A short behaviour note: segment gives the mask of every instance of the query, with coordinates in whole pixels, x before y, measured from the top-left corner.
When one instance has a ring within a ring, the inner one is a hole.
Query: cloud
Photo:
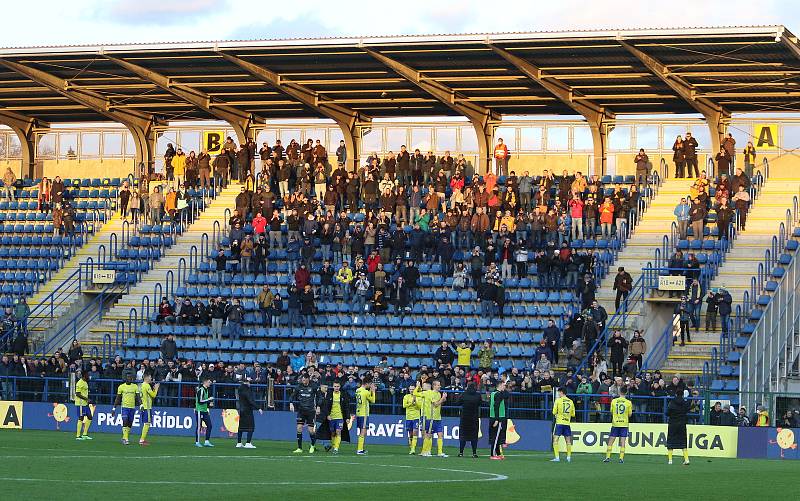
[[[182,25],[195,20],[200,17],[208,17],[216,13],[223,14],[228,6],[228,1],[202,0],[193,0],[189,2],[181,0],[115,0],[102,8],[95,11],[96,15],[116,23],[131,25]]]
[[[334,37],[349,34],[340,31],[335,27],[329,26],[321,20],[313,17],[298,17],[300,18],[288,19],[274,18],[268,22],[258,22],[238,27],[228,34],[228,38],[237,40],[258,39],[308,38]]]

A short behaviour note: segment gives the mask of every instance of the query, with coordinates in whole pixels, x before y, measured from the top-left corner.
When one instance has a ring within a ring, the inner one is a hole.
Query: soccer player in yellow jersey
[[[362,381],[362,386],[356,390],[356,419],[359,436],[358,438],[356,455],[365,455],[364,444],[367,431],[367,422],[370,411],[370,403],[375,403],[376,399],[376,388],[370,375],[365,375]]]
[[[334,454],[338,454],[340,445],[342,440],[342,435],[348,432],[344,421],[350,419],[351,415],[349,411],[349,400],[346,393],[341,391],[341,386],[339,381],[334,381],[333,385],[324,398],[321,404],[320,414],[327,420],[330,433],[332,452]]]
[[[122,408],[123,427],[122,440],[123,445],[128,445],[130,432],[135,416],[136,409],[141,403],[140,398],[139,387],[133,381],[133,375],[127,374],[125,382],[119,385],[114,405],[112,408],[112,416],[116,415],[116,406],[121,404]]]
[[[627,390],[623,387],[619,389],[619,397],[612,400],[611,405],[612,425],[605,457],[603,462],[610,462],[613,446],[616,438],[619,438],[619,463],[624,463],[625,446],[628,435],[629,420],[632,413],[632,403],[626,398]]]
[[[410,448],[409,455],[416,455],[417,433],[418,433],[422,398],[419,381],[411,393],[405,395],[403,399],[403,406],[405,410],[405,428],[408,435],[409,446]]]
[[[143,425],[142,432],[139,442],[140,446],[148,446],[149,444],[146,439],[152,420],[152,412],[153,402],[156,396],[160,386],[160,383],[156,383],[153,387],[151,383],[153,377],[149,374],[145,374],[140,389],[141,396],[140,417]]]
[[[92,413],[90,408],[89,389],[88,383],[89,379],[89,372],[85,370],[81,373],[80,379],[76,382],[75,391],[74,402],[77,408],[78,414],[76,436],[76,440],[93,440],[88,434],[88,430],[91,424],[92,418]]]
[[[567,462],[571,462],[572,442],[571,423],[571,419],[575,417],[575,403],[567,396],[564,387],[558,388],[558,397],[555,401],[553,406],[552,413],[555,419],[555,426],[553,436],[553,444],[554,458],[551,462],[560,462],[559,443],[559,437],[564,437],[566,445],[567,456],[566,457]]]
[[[435,435],[437,439],[437,449],[439,457],[448,457],[443,451],[443,428],[441,418],[441,408],[446,399],[446,394],[440,393],[441,383],[439,380],[434,380],[432,384],[424,383],[429,388],[424,391],[425,403],[429,410],[429,414],[426,417],[424,432],[425,434],[421,456],[427,457],[431,456],[431,451],[433,443],[433,436]]]

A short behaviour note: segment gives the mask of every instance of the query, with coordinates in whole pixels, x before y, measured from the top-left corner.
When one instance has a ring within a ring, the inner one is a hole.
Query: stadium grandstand
[[[784,26],[654,29],[0,48],[0,189],[1,395],[4,401],[72,403],[83,372],[96,408],[114,406],[120,382],[150,377],[161,384],[155,406],[186,413],[208,391],[223,412],[241,410],[237,388],[246,380],[253,385],[254,401],[266,414],[294,411],[304,376],[315,385],[340,385],[361,407],[364,376],[376,386],[373,416],[405,415],[404,395],[413,395],[418,382],[439,382],[443,392],[458,395],[472,383],[485,402],[504,384],[512,399],[508,416],[520,422],[549,420],[559,386],[575,403],[577,424],[611,423],[611,399],[628,394],[634,423],[665,424],[671,399],[687,394],[690,424],[798,428],[800,332],[797,315],[800,173],[800,43]],[[461,407],[457,395],[440,404],[444,418],[458,417]]]

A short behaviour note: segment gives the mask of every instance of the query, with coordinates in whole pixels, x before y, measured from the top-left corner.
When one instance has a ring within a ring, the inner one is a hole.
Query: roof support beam
[[[325,97],[318,92],[288,79],[279,74],[274,72],[263,66],[255,64],[240,57],[224,52],[218,52],[225,60],[238,66],[254,77],[290,97],[317,111],[324,116],[336,122],[343,133],[349,166],[353,170],[357,170],[360,153],[360,125],[371,123],[371,117],[337,103],[333,100]]]
[[[149,69],[114,56],[103,54],[104,57],[141,78],[168,92],[178,98],[206,112],[219,119],[227,122],[234,130],[240,144],[245,144],[253,132],[252,127],[256,118],[251,114],[221,102],[215,102],[213,98],[206,93],[184,83],[180,83],[169,77]]]
[[[711,148],[712,155],[719,151],[727,126],[726,120],[732,115],[720,105],[709,99],[698,95],[698,90],[690,83],[680,76],[670,72],[669,68],[659,61],[643,52],[624,40],[618,40],[621,46],[636,58],[657,77],[660,79],[699,113],[703,115],[710,130],[712,143]]]
[[[103,96],[93,91],[84,89],[56,76],[38,69],[6,59],[0,59],[0,65],[9,69],[39,84],[47,87],[57,93],[72,100],[80,105],[126,126],[134,137],[136,144],[136,161],[138,165],[144,164],[144,168],[148,173],[154,165],[155,132],[153,128],[157,121],[154,116],[131,109],[118,110],[112,109],[110,101]],[[145,142],[151,140],[151,145]]]
[[[491,155],[494,125],[501,120],[501,116],[488,108],[469,100],[462,94],[454,90],[431,77],[383,54],[375,50],[362,46],[362,50],[387,67],[454,111],[469,119],[476,131],[477,135],[479,151],[479,164],[476,169],[477,173],[487,173],[491,166]]]
[[[35,174],[35,137],[33,132],[35,128],[48,128],[49,124],[34,118],[23,115],[16,112],[0,108],[0,123],[10,127],[19,139],[21,148],[22,157],[21,176],[32,178],[38,177]]]
[[[615,119],[615,114],[587,98],[583,94],[561,81],[546,73],[540,68],[529,61],[519,57],[491,43],[489,47],[508,62],[563,103],[585,118],[589,124],[592,132],[594,151],[594,174],[601,175],[606,173],[608,123]]]

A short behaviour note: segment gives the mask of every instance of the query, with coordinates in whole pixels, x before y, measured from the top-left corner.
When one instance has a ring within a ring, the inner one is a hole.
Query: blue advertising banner
[[[24,419],[24,429],[75,431],[74,421],[77,417],[77,411],[74,405],[25,402],[22,408]],[[545,451],[551,448],[551,423],[547,421],[508,420],[507,441],[511,448],[518,450]],[[153,409],[150,434],[194,437],[196,423],[193,409],[168,407]],[[291,441],[296,437],[295,413],[281,411],[270,411],[255,415],[255,439]],[[405,422],[401,416],[375,415],[369,418],[367,428],[367,444],[403,445],[407,444]],[[212,438],[234,438],[238,430],[238,412],[234,409],[212,409],[211,418],[213,425]],[[122,419],[120,414],[112,415],[110,405],[92,406],[93,417],[92,432],[117,433],[121,431]],[[457,446],[459,437],[459,418],[443,418],[443,433],[446,446]],[[480,422],[479,440],[483,447],[487,442],[488,419]],[[137,412],[132,431],[134,437],[140,432],[142,423]]]

